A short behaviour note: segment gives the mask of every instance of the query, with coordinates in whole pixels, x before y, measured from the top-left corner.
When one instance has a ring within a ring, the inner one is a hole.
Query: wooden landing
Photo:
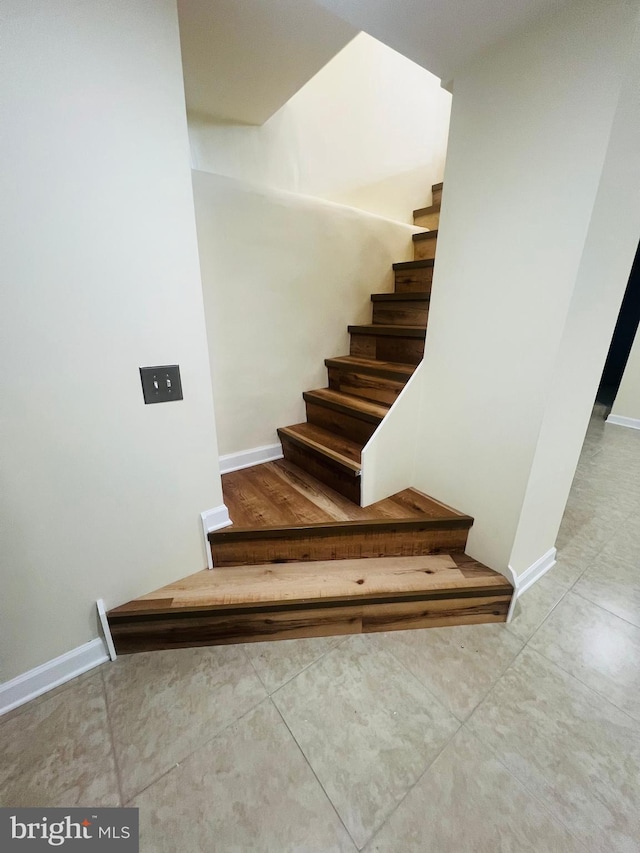
[[[117,652],[122,654],[149,650],[369,632],[505,621],[513,590],[506,578],[460,553],[416,557],[320,561],[276,566],[272,564],[204,570],[109,611],[108,618]]]
[[[361,507],[287,460],[282,459],[222,475],[224,499],[234,526],[225,530],[232,532],[238,528],[262,528],[274,526],[298,525],[353,521],[370,521],[390,519],[463,518],[468,517],[414,489],[407,489],[367,507]]]

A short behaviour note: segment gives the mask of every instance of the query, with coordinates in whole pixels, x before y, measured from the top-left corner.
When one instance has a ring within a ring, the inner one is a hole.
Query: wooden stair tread
[[[297,523],[258,527],[240,527],[235,525],[207,534],[210,542],[275,538],[303,538],[311,534],[318,536],[352,535],[359,532],[385,532],[399,530],[415,530],[438,527],[438,529],[469,529],[473,523],[472,517],[457,514],[438,517],[421,516],[402,518],[377,518],[364,520]]]
[[[350,334],[362,334],[401,337],[414,338],[426,338],[426,328],[422,326],[385,325],[381,324],[367,324],[365,325],[349,325],[348,330]]]
[[[421,516],[432,518],[453,518],[458,517],[473,520],[470,516],[457,510],[451,506],[447,505],[424,493],[415,488],[411,487],[393,495],[388,499],[403,507],[407,513],[414,512]]]
[[[252,609],[300,604],[405,600],[433,596],[439,597],[444,593],[459,594],[465,591],[490,591],[494,593],[510,593],[512,588],[505,577],[462,554],[438,554],[419,557],[372,558],[365,560],[335,560],[274,565],[270,564],[203,570],[111,610],[108,615],[110,620],[134,615],[169,614],[181,611],[199,611],[243,608]]]
[[[328,358],[324,360],[327,367],[342,368],[346,368],[365,373],[379,376],[385,378],[401,380],[405,379],[408,380],[415,370],[417,365],[390,362],[374,359],[368,359],[363,357],[347,356],[339,356],[341,357]]]
[[[413,210],[413,217],[416,218],[422,216],[440,212],[441,210],[441,203],[436,203],[426,207],[419,209]]]
[[[234,525],[209,534],[210,541],[220,538],[225,533],[235,533],[238,529],[251,530],[276,527],[282,529],[291,526],[309,525],[321,522],[329,525],[346,521],[370,522],[375,520],[400,521],[469,517],[413,488],[408,488],[365,507],[358,506],[296,465],[282,459],[227,473],[222,476],[223,497]]]
[[[371,294],[371,302],[393,302],[416,301],[430,301],[430,291],[409,291],[407,292],[399,292]]]
[[[434,229],[434,230],[419,232],[412,235],[412,239],[414,243],[429,240],[433,240],[437,239],[438,235],[438,229]]]
[[[361,466],[360,464],[362,445],[310,423],[305,422],[298,424],[278,428],[278,433],[296,443],[300,444],[329,458],[351,472],[356,476],[360,475]]]
[[[357,417],[368,422],[378,424],[388,412],[389,406],[327,388],[308,391],[303,393],[303,399],[308,402],[324,405],[337,411]]]
[[[418,260],[414,260],[394,263],[392,267],[394,271],[398,271],[422,269],[426,268],[433,267],[435,263],[435,259],[420,259]]]

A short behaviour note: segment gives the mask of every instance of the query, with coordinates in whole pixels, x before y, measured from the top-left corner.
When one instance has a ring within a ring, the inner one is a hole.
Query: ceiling
[[[357,34],[357,29],[311,0],[178,0],[178,4],[187,108],[192,113],[207,116],[219,121],[240,124],[262,124],[282,106]]]
[[[501,40],[525,28],[534,21],[570,5],[574,0],[316,0],[319,5],[341,17],[358,29],[364,30],[374,37],[421,65],[445,81],[450,80],[460,68]]]
[[[187,108],[192,113],[235,124],[262,124],[314,75],[362,29],[447,82],[473,58],[542,17],[580,0],[178,0]]]

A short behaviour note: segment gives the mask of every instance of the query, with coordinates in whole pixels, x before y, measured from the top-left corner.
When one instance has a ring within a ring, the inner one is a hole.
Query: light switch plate
[[[179,365],[165,365],[164,366],[140,367],[140,373],[145,404],[164,402],[183,399]]]

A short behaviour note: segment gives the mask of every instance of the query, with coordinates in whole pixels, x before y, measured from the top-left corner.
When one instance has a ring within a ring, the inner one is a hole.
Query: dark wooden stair
[[[433,275],[434,263],[434,259],[428,259],[394,263],[393,267],[395,282],[395,293],[406,292],[425,291],[430,292]]]
[[[437,234],[436,230],[413,234],[415,260],[393,264],[395,292],[371,294],[372,324],[348,325],[351,354],[324,360],[328,373],[328,388],[304,392],[307,422],[323,432],[308,433],[300,424],[278,430],[285,458],[302,467],[355,502],[360,503],[360,454],[423,357],[430,302]],[[429,214],[439,212],[442,184],[432,186],[433,202]],[[332,436],[355,443],[347,454],[337,450]],[[346,454],[357,469],[343,461]],[[416,220],[426,209],[414,212]]]
[[[391,405],[415,370],[416,365],[398,363],[352,356],[346,356],[324,360],[328,370],[329,388],[366,399]]]
[[[373,303],[373,323],[384,325],[422,326],[426,327],[430,300],[430,292],[426,291],[372,294],[371,299]]]
[[[415,210],[413,213],[414,225],[424,227],[430,229],[437,229],[439,225],[439,220],[441,208],[441,201],[443,185],[441,183],[432,186],[432,204],[427,207]]]
[[[367,442],[388,411],[389,405],[370,401],[328,388],[302,393],[306,407],[307,421],[363,445]]]
[[[414,234],[412,238],[414,249],[415,260],[426,260],[435,258],[438,234],[438,230],[432,230]]]
[[[351,337],[350,354],[385,361],[393,361],[418,365],[424,354],[424,345],[426,334],[426,326],[415,326],[371,324],[347,327]]]
[[[285,458],[307,471],[315,477],[358,504],[360,500],[361,452],[364,443],[354,442],[335,433],[310,423],[302,423],[278,429],[278,435],[281,441]]]

